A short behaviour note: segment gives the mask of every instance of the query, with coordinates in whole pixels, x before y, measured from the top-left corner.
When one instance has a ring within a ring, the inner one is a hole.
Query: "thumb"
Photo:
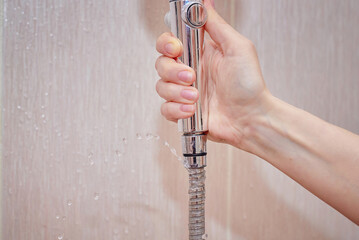
[[[208,14],[208,18],[207,22],[205,26],[205,29],[216,44],[218,44],[222,49],[224,51],[228,50],[233,44],[234,39],[238,38],[239,33],[235,30],[218,14],[214,8],[212,2],[211,4],[211,0],[204,0],[204,4],[206,8]]]

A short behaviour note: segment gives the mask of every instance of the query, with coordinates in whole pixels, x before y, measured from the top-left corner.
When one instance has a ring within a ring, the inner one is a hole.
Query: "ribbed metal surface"
[[[188,194],[189,192],[189,240],[201,240],[205,233],[205,172],[204,167],[200,169],[188,169],[189,173],[189,189]]]

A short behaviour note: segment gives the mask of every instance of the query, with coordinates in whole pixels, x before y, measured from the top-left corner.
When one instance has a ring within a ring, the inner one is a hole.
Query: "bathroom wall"
[[[5,0],[2,60],[2,181],[2,239],[187,239],[187,173],[178,159],[180,154],[180,138],[175,124],[165,121],[160,115],[159,108],[162,101],[156,94],[154,87],[158,77],[154,69],[156,37],[166,29],[162,19],[169,5],[166,0],[57,1]],[[273,94],[326,120],[359,134],[359,52],[356,47],[359,40],[359,2],[354,0],[279,0],[262,1],[256,0],[217,0],[216,7],[222,16],[239,31],[255,43],[267,85]],[[206,228],[210,239],[359,239],[359,228],[339,213],[308,192],[288,177],[259,158],[225,145],[210,142],[207,172]]]

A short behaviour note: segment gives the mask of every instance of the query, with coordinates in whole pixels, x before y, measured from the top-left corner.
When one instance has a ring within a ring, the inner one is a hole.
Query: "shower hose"
[[[205,171],[203,167],[198,169],[188,169],[189,173],[189,232],[189,240],[201,240],[206,238],[205,231],[205,175]]]

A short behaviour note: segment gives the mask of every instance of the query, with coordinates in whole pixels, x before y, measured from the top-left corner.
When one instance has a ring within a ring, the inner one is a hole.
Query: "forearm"
[[[286,174],[314,194],[346,216],[357,224],[359,224],[359,136],[328,123],[302,110],[298,109],[275,98],[270,96],[270,100],[265,114],[252,119],[244,131],[244,137],[240,147],[264,159]]]

